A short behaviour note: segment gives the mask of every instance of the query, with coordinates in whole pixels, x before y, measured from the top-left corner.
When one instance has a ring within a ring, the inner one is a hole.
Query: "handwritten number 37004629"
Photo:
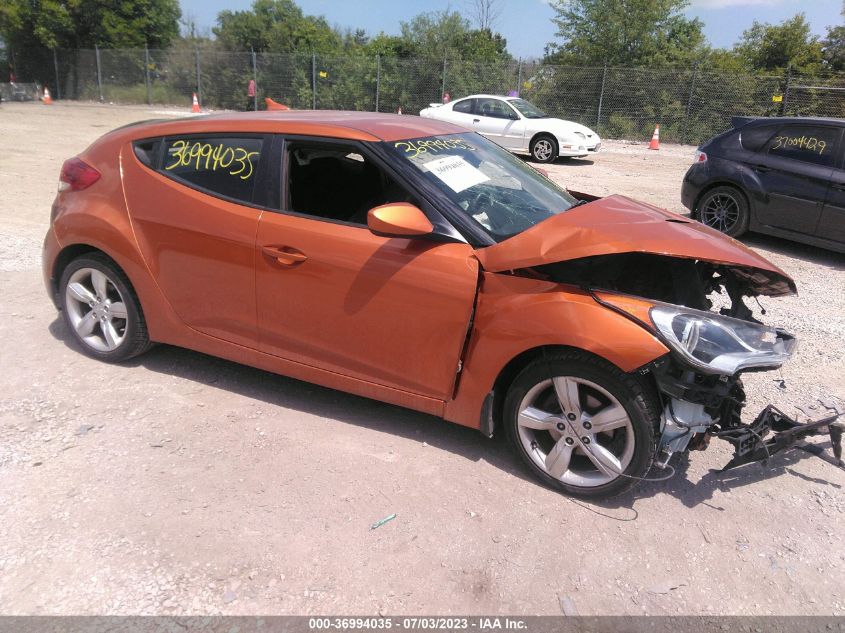
[[[191,144],[183,139],[174,142],[170,149],[173,162],[165,167],[165,170],[170,170],[180,167],[191,167],[196,170],[213,171],[222,170],[233,176],[237,176],[246,181],[252,176],[254,168],[252,160],[259,152],[250,152],[243,148],[198,142]]]

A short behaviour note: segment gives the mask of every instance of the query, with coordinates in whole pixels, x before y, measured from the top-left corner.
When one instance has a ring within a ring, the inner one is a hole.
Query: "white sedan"
[[[545,163],[554,161],[557,157],[583,157],[600,149],[601,139],[593,130],[577,123],[550,117],[527,101],[517,97],[504,97],[492,95],[474,95],[444,104],[432,104],[420,112],[420,116],[451,122],[481,134],[514,153],[530,154],[534,160]]]

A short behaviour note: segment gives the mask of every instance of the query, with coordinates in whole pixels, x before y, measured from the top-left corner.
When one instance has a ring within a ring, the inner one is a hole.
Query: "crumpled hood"
[[[794,281],[779,268],[739,242],[697,222],[621,195],[613,195],[576,207],[554,216],[500,243],[477,250],[475,254],[486,271],[495,272],[525,268],[601,255],[641,252],[704,261],[725,265],[747,281],[751,290],[758,294],[774,296],[796,293]]]

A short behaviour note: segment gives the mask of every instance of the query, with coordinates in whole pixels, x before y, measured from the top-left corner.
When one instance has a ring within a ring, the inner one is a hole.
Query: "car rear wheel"
[[[539,136],[532,141],[530,151],[532,158],[538,162],[545,163],[553,162],[558,157],[558,148],[557,141],[550,135],[543,134]]]
[[[528,364],[514,380],[507,394],[504,409],[506,431],[513,448],[529,468],[540,480],[571,495],[594,498],[611,496],[628,490],[646,475],[654,460],[656,430],[659,426],[659,408],[656,397],[636,379],[601,359],[574,350],[549,354]]]
[[[141,354],[151,346],[145,322],[139,301],[128,279],[110,258],[96,252],[74,259],[65,269],[61,277],[59,288],[65,322],[73,337],[87,355],[108,362],[119,362]]]
[[[747,231],[749,220],[748,204],[745,197],[738,189],[728,186],[721,186],[708,191],[698,204],[697,218],[700,222],[725,234],[732,237],[738,237]]]

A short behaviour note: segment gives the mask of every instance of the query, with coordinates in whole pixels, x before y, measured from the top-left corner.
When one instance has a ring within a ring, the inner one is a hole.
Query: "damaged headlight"
[[[668,345],[682,356],[687,361],[704,373],[726,375],[732,375],[741,370],[752,368],[778,368],[790,357],[796,342],[795,337],[783,330],[741,320],[677,306],[658,305],[650,309],[651,320]]]

